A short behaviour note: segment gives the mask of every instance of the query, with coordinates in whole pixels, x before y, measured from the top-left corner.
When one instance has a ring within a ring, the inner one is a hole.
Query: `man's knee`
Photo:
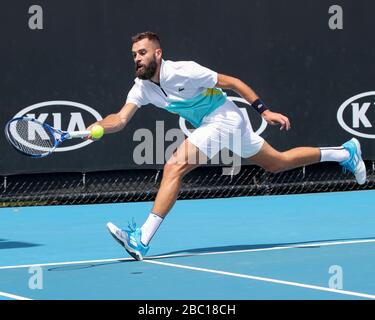
[[[189,166],[187,162],[176,162],[168,161],[164,166],[164,171],[163,176],[167,178],[182,178],[189,170]]]

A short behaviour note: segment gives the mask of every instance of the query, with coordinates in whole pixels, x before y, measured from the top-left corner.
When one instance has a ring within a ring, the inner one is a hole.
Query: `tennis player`
[[[271,111],[253,90],[240,79],[215,72],[192,61],[164,61],[160,40],[157,34],[150,32],[136,34],[132,39],[132,53],[135,66],[135,82],[129,93],[125,104],[119,112],[108,116],[96,123],[104,127],[106,133],[118,132],[124,128],[138,109],[147,104],[151,104],[177,114],[191,123],[196,129],[177,149],[164,166],[162,181],[150,214],[140,229],[133,223],[129,226],[129,230],[122,230],[110,222],[107,225],[109,232],[126,250],[135,260],[142,260],[149,250],[150,241],[173,206],[177,198],[183,176],[200,165],[192,159],[212,159],[222,148],[231,146],[221,142],[229,141],[234,132],[240,132],[240,157],[249,158],[251,162],[270,172],[275,173],[320,162],[332,161],[337,162],[352,173],[360,185],[366,182],[366,168],[361,156],[361,148],[358,140],[354,138],[340,146],[327,148],[301,147],[281,152],[276,150],[260,136],[256,134],[246,122],[238,107],[228,98],[222,89],[233,90],[249,102],[254,109],[259,112],[269,125],[280,125],[280,130],[289,130],[291,126],[288,118],[282,114]]]

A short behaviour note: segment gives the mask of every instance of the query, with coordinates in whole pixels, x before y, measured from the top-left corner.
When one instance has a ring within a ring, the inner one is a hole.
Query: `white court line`
[[[143,260],[143,262],[160,265],[191,270],[211,273],[229,276],[267,282],[275,283],[285,285],[305,288],[334,293],[359,297],[364,298],[375,299],[375,295],[373,295],[357,292],[336,289],[307,284],[287,281],[269,278],[255,276],[236,273],[222,271],[218,270],[203,268],[189,266],[162,262],[159,261]]]
[[[168,255],[149,256],[143,260],[151,260],[165,258],[183,257],[212,255],[227,254],[240,253],[253,252],[264,251],[283,250],[297,248],[306,248],[320,246],[329,246],[344,245],[353,244],[370,243],[374,243],[375,239],[370,239],[366,240],[341,241],[333,242],[320,242],[304,244],[299,244],[288,246],[278,246],[266,248],[224,251],[213,252],[193,253],[172,254]],[[9,269],[23,268],[27,268],[36,266],[41,267],[49,266],[70,265],[94,263],[113,262],[120,261],[134,261],[134,258],[118,258],[116,259],[88,260],[84,261],[76,261],[60,262],[50,263],[32,264],[22,265],[4,266],[0,266],[0,270]]]
[[[297,248],[305,248],[321,246],[320,247],[326,246],[345,245],[352,244],[371,243],[375,243],[375,239],[368,239],[366,240],[340,241],[332,242],[320,242],[304,244],[288,245],[283,245],[272,247],[253,249],[234,250],[226,251],[211,252],[197,253],[175,254],[168,255],[150,256],[147,260],[151,259],[177,257],[199,256],[206,255],[232,254],[233,253],[242,253],[251,252],[266,251],[283,250]]]
[[[0,296],[1,296],[17,300],[32,300],[32,299],[24,297],[11,294],[3,292],[0,292]]]

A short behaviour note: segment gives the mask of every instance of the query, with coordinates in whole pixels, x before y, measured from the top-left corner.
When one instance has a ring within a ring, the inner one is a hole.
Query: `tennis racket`
[[[90,135],[90,131],[80,131],[68,132],[57,129],[47,124],[30,117],[20,117],[11,119],[6,125],[5,130],[5,135],[9,143],[18,151],[25,155],[35,158],[41,158],[49,155],[56,150],[57,147],[66,140],[74,138],[84,138]]]

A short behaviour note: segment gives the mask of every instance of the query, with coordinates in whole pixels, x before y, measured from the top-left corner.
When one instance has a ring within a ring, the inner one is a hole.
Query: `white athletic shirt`
[[[170,112],[178,114],[189,122],[195,127],[199,127],[204,117],[225,103],[227,98],[225,93],[220,89],[215,87],[217,80],[217,73],[192,61],[180,61],[176,62],[167,60],[167,61],[162,60],[160,75],[160,85],[148,80],[143,80],[136,78],[132,89],[129,91],[126,103],[133,103],[140,107],[144,105],[151,104],[164,109]]]

